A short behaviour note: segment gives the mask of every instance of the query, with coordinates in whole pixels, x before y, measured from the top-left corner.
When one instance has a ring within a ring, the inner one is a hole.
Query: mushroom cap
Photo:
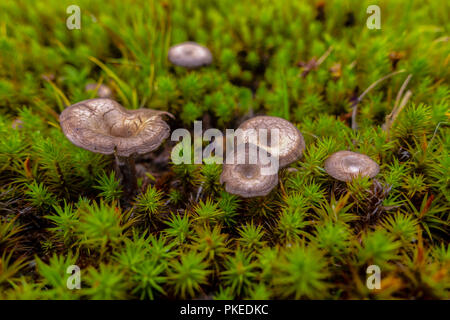
[[[170,129],[167,123],[162,119],[164,115],[172,115],[167,112],[148,109],[127,110],[117,102],[111,99],[99,98],[82,101],[70,106],[63,111],[59,118],[60,124],[64,133],[69,140],[77,146],[93,152],[105,154],[113,154],[115,151],[118,156],[128,157],[133,154],[143,154],[154,150],[159,147],[164,140],[169,137]]]
[[[371,178],[375,176],[379,173],[380,168],[378,164],[366,155],[359,153],[348,151],[339,151],[334,153],[329,157],[327,159],[324,164],[325,170],[329,175],[338,180],[347,182],[352,180],[358,176],[367,176]]]
[[[19,130],[23,128],[23,120],[19,118],[17,118],[13,120],[11,124],[12,129],[17,130]]]
[[[112,96],[112,90],[107,85],[103,84],[98,85],[97,83],[90,83],[85,86],[85,91],[89,91],[96,90],[97,92],[97,96],[100,98],[111,98]]]
[[[279,166],[282,168],[300,159],[305,148],[304,138],[298,129],[290,122],[282,118],[270,116],[257,116],[243,122],[238,128],[243,130],[256,129],[256,135],[259,129],[266,129],[270,134],[270,130],[277,129],[279,130],[279,145],[273,147],[265,145],[258,140],[258,146],[265,149],[274,156],[278,155],[279,159]],[[244,142],[249,142],[249,137],[244,134]],[[268,133],[267,143],[270,144],[270,136]]]
[[[220,183],[225,185],[225,190],[229,193],[237,195],[246,198],[262,196],[266,196],[278,183],[278,173],[268,175],[262,173],[262,169],[269,166],[269,164],[265,165],[260,162],[258,157],[255,164],[250,163],[249,158],[249,151],[248,144],[246,144],[245,155],[245,163],[240,164],[235,161],[234,164],[224,164],[220,178]],[[258,152],[258,146],[254,146]]]
[[[170,48],[168,54],[168,59],[175,65],[188,68],[198,68],[202,66],[208,65],[212,63],[212,55],[209,49],[201,45],[194,42],[183,42]]]

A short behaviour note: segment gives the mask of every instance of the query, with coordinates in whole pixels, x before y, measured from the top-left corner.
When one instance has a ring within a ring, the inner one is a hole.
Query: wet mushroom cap
[[[258,146],[267,150],[274,156],[278,155],[279,159],[279,165],[281,168],[287,166],[287,165],[300,159],[305,148],[304,138],[298,129],[290,122],[282,118],[269,116],[258,116],[245,121],[237,128],[244,130],[255,129],[258,136],[258,129],[266,129],[268,133],[267,144],[270,144],[271,137],[269,132],[274,129],[279,129],[279,146],[272,147],[258,141]],[[249,142],[249,136],[244,136],[244,142]]]
[[[366,155],[359,153],[348,151],[339,151],[332,154],[325,162],[324,166],[327,173],[334,178],[338,180],[347,182],[352,180],[358,176],[366,176],[371,178],[375,176],[379,173],[380,168],[378,164]]]
[[[93,152],[105,154],[113,154],[115,151],[118,156],[128,157],[133,154],[143,154],[154,150],[159,147],[162,142],[169,137],[170,129],[168,125],[162,118],[166,115],[172,116],[166,112],[148,109],[127,110],[114,100],[101,98],[96,98],[79,102],[65,109],[61,114],[59,119],[63,132],[70,141],[77,146]]]
[[[99,85],[96,83],[90,83],[85,86],[85,91],[91,91],[96,90],[97,92],[97,96],[100,98],[111,98],[112,96],[112,90],[108,86],[103,84]]]
[[[203,66],[208,65],[212,63],[212,55],[209,49],[205,47],[194,42],[185,42],[174,46],[169,49],[168,56],[169,61],[178,66],[189,68],[197,68]]]
[[[262,196],[265,196],[270,193],[273,188],[278,184],[278,173],[270,174],[264,173],[262,169],[269,166],[269,164],[265,165],[261,163],[258,158],[255,163],[249,162],[249,149],[246,147],[245,154],[245,163],[240,163],[234,162],[234,164],[223,164],[222,173],[220,177],[220,183],[225,185],[225,190],[229,193],[246,198]],[[259,149],[255,146],[256,150]]]

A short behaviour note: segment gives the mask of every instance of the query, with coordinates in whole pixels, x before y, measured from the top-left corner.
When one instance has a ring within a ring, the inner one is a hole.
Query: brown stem
[[[134,156],[132,155],[128,157],[116,156],[116,161],[117,165],[122,177],[121,176],[122,181],[123,189],[125,197],[130,198],[136,194],[137,188],[137,180],[135,164]]]
[[[395,75],[400,73],[405,72],[405,70],[401,70],[389,74],[381,78],[374,82],[356,99],[353,103],[351,107],[352,109],[352,128],[353,130],[357,130],[357,124],[356,120],[357,114],[358,103],[361,102],[365,95],[370,91],[379,83]]]

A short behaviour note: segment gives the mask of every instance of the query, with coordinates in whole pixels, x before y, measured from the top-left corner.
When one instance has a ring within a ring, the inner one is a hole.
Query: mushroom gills
[[[127,110],[114,100],[98,98],[79,102],[65,109],[60,116],[60,122],[64,133],[71,142],[78,146],[91,151],[106,154],[112,154],[116,152],[118,156],[129,156],[132,154],[142,154],[150,152],[156,149],[170,134],[170,128],[163,119],[164,115],[172,116],[167,112],[148,109]]]

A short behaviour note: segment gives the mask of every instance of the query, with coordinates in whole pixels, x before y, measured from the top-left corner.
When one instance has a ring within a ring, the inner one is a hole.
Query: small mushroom
[[[325,171],[331,176],[336,179],[341,181],[348,182],[352,180],[358,176],[367,176],[371,178],[375,176],[379,173],[380,168],[378,164],[366,155],[359,153],[348,151],[339,151],[332,154],[325,162]]]
[[[212,55],[209,49],[205,47],[194,42],[186,42],[173,46],[169,49],[168,56],[169,61],[175,65],[191,69],[193,69],[208,65],[212,63]]]
[[[256,131],[248,131],[253,132],[258,136],[258,130],[263,129],[267,130],[268,135],[267,140],[268,145],[264,145],[258,138],[258,147],[264,148],[273,156],[279,156],[279,166],[282,168],[300,159],[305,148],[304,138],[298,129],[290,122],[282,118],[269,116],[256,116],[242,123],[238,128],[244,130],[254,129]],[[272,129],[279,129],[279,141],[278,146],[270,146],[271,137],[270,134]],[[244,134],[244,142],[249,142],[249,135]]]
[[[262,164],[258,157],[255,161],[250,161],[250,144],[245,144],[245,163],[238,163],[235,160],[233,164],[224,164],[220,179],[220,183],[225,185],[225,190],[229,193],[237,195],[246,198],[262,196],[266,196],[278,183],[278,174],[264,174],[262,169],[269,166],[269,164],[266,165]],[[260,153],[257,146],[253,146],[256,154]],[[239,148],[235,148],[234,155],[235,157]]]
[[[90,83],[85,86],[85,91],[92,91],[96,90],[98,98],[111,98],[112,96],[112,90],[106,85],[104,84]]]
[[[52,73],[44,73],[40,75],[42,80],[49,81],[54,81],[55,79],[55,75]]]
[[[173,116],[167,112],[148,109],[128,110],[112,99],[97,98],[79,102],[64,109],[59,118],[63,132],[70,141],[77,146],[96,153],[107,154],[115,154],[118,165],[121,172],[126,196],[131,195],[137,190],[137,181],[134,160],[135,155],[148,153],[158,148],[161,144],[170,135],[170,129],[167,123],[162,118],[166,115]]]
[[[12,129],[17,130],[19,130],[23,128],[23,120],[19,118],[17,118],[13,120],[11,125]]]

